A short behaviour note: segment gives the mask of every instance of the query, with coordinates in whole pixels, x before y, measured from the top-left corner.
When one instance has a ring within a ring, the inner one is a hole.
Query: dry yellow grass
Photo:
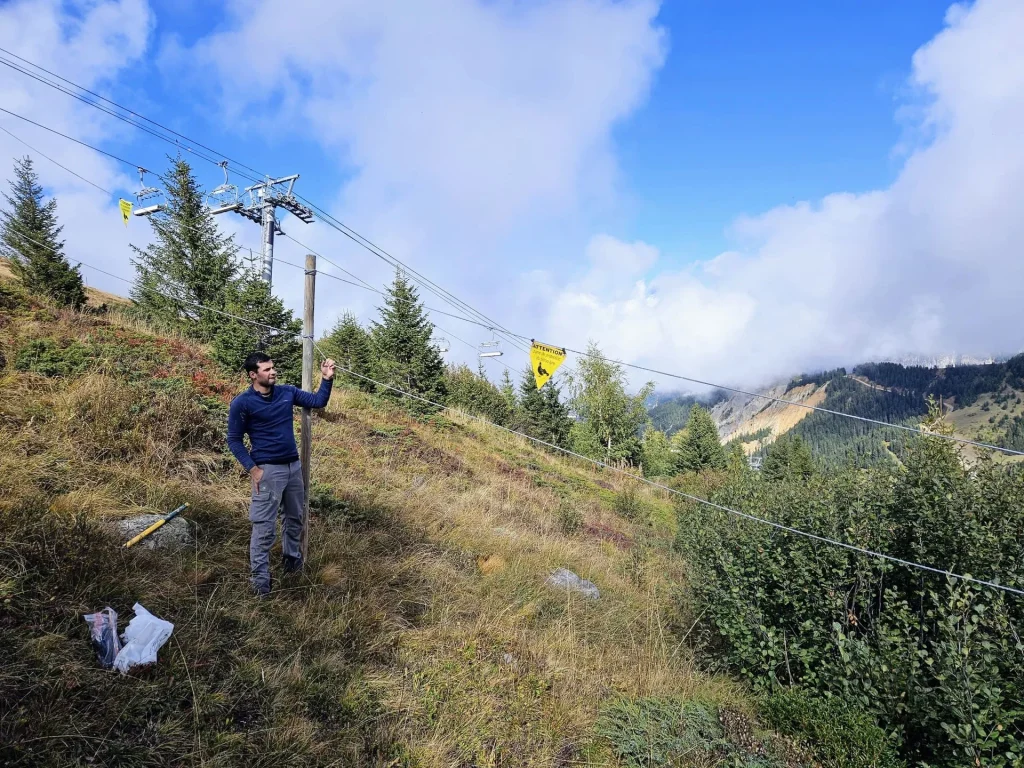
[[[592,730],[600,709],[617,696],[694,698],[750,711],[744,691],[729,679],[700,671],[685,640],[692,621],[676,596],[684,574],[669,548],[673,510],[664,494],[639,490],[655,526],[625,521],[612,510],[617,493],[634,480],[544,452],[524,440],[457,415],[415,420],[393,403],[340,388],[314,424],[313,509],[307,574],[279,582],[269,601],[257,602],[246,591],[248,484],[215,437],[194,429],[203,420],[188,389],[172,397],[123,378],[115,364],[96,359],[93,371],[64,379],[13,370],[8,355],[0,420],[0,553],[17,553],[0,579],[22,602],[16,615],[0,607],[0,620],[31,630],[0,652],[0,700],[23,714],[0,724],[0,737],[21,757],[38,741],[52,742],[51,765],[73,765],[85,759],[146,766],[173,758],[185,764],[402,765],[613,765],[613,758]],[[108,602],[126,611],[136,599],[177,626],[151,677],[125,684],[95,668],[79,616]],[[169,509],[186,500],[197,537],[193,549],[177,553],[126,551],[91,521]],[[29,311],[2,329],[3,343],[13,351],[36,338],[88,339],[93,332],[67,314]],[[566,567],[599,585],[602,599],[591,602],[544,585],[555,567]],[[579,533],[564,535],[557,511],[568,503],[582,511],[585,523]],[[107,734],[93,745],[65,736],[74,729]],[[55,701],[49,686],[54,678],[73,686]],[[134,325],[124,343],[147,334]]]

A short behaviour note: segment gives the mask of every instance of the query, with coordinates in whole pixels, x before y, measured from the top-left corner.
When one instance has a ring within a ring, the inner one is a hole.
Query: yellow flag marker
[[[531,364],[537,385],[539,390],[547,382],[566,358],[566,350],[533,341],[530,352]]]
[[[128,221],[132,211],[133,204],[129,201],[122,199],[119,200],[119,205],[125,226],[127,226]]]

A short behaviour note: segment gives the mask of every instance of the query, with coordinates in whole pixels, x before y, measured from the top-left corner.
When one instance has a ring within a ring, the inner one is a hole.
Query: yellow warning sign
[[[531,364],[537,385],[539,390],[547,382],[566,358],[566,350],[533,341],[530,352]]]
[[[119,200],[119,205],[125,226],[127,226],[128,221],[132,211],[133,204],[129,201],[122,199]]]

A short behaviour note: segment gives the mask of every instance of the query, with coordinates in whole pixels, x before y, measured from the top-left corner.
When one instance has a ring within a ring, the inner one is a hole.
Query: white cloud
[[[588,336],[600,339],[607,350],[628,359],[727,383],[760,381],[813,368],[918,353],[1005,354],[1024,350],[1020,292],[1024,281],[1024,214],[1024,142],[1024,5],[1017,0],[979,0],[973,5],[950,8],[945,29],[914,55],[910,84],[926,102],[922,126],[931,141],[914,147],[891,187],[862,194],[835,193],[817,202],[780,207],[736,222],[737,249],[681,273],[664,270],[643,282],[622,281],[593,290],[604,269],[596,264],[562,292],[548,320],[549,337],[580,345]],[[590,247],[634,251],[645,264],[651,259],[647,245],[616,243],[603,236]]]
[[[97,89],[112,81],[144,52],[153,20],[145,0],[84,0],[64,3],[57,0],[20,0],[0,5],[0,46],[53,72],[67,73],[72,62],[74,72],[69,76],[89,89]],[[0,162],[3,178],[8,178],[14,158],[31,155],[47,195],[56,195],[67,255],[73,261],[79,258],[97,266],[130,276],[127,254],[128,233],[122,225],[116,200],[51,163],[6,133],[0,132]],[[7,109],[94,145],[123,135],[123,129],[94,109],[6,67],[0,82],[0,101]],[[110,191],[135,187],[130,170],[103,156],[8,115],[0,114],[0,124],[39,151]],[[125,284],[83,268],[82,273],[89,284],[124,293]]]
[[[231,3],[223,29],[187,49],[169,43],[161,60],[176,75],[192,66],[197,82],[217,73],[218,102],[234,119],[255,121],[285,140],[296,135],[317,141],[349,176],[339,183],[331,211],[450,290],[512,323],[514,309],[495,310],[494,295],[509,295],[520,270],[548,264],[557,228],[616,198],[618,184],[610,130],[640,104],[666,51],[665,33],[656,25],[657,0],[552,0],[536,3],[448,0],[399,4],[342,1],[292,0],[284,11],[280,2]],[[387,273],[373,258],[347,245],[341,253],[348,268],[377,281]],[[339,236],[318,225],[295,233],[315,247],[333,244],[329,253],[338,254]],[[453,331],[475,338],[475,332],[453,321]],[[508,242],[516,239],[529,245],[514,252]],[[238,51],[251,52],[240,67]]]

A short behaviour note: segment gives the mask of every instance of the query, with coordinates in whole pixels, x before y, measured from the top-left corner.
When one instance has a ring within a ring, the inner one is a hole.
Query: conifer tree
[[[761,472],[763,478],[773,481],[789,478],[799,478],[806,479],[814,473],[814,466],[811,452],[805,441],[798,435],[783,435],[770,447],[767,454],[762,463]]]
[[[222,236],[205,202],[203,193],[187,161],[179,157],[172,160],[171,170],[162,178],[167,196],[165,210],[149,217],[156,241],[143,250],[133,246],[138,259],[132,259],[138,273],[131,295],[143,315],[177,329],[201,341],[211,341],[223,322],[223,316],[195,306],[196,304],[222,311],[231,297],[229,288],[238,278],[239,266],[234,238]]]
[[[330,333],[323,338],[320,343],[325,353],[331,355],[339,365],[365,377],[373,377],[372,363],[373,357],[370,334],[359,322],[354,314],[346,311],[338,321]],[[367,392],[375,392],[376,385],[364,378],[339,370],[337,376],[343,382]]]
[[[380,309],[381,317],[371,325],[371,339],[376,361],[375,366],[376,376],[381,382],[437,402],[445,402],[444,362],[438,349],[431,342],[433,328],[415,288],[400,269],[385,296],[385,305]],[[408,403],[413,410],[424,411],[423,404],[410,399]],[[403,396],[389,389],[381,388],[381,393],[397,399]]]
[[[571,397],[570,405],[578,420],[573,425],[572,445],[579,452],[592,457],[607,460],[624,460],[639,464],[641,451],[641,431],[650,421],[645,402],[655,387],[650,381],[635,395],[631,396],[626,393],[627,380],[621,365],[602,358],[601,351],[594,342],[589,342],[586,355],[578,363],[576,372],[569,377]]]
[[[716,425],[709,412],[695,403],[691,409],[685,436],[679,443],[678,464],[679,469],[685,471],[699,471],[707,469],[725,469],[727,462],[725,450],[721,443]]]
[[[560,389],[551,378],[540,390],[536,386],[536,381],[531,367],[526,367],[521,378],[515,426],[518,430],[536,438],[560,447],[568,447],[570,434],[573,424],[568,407],[560,400]]]
[[[505,399],[498,388],[487,379],[481,366],[475,375],[465,363],[448,367],[446,372],[445,383],[447,394],[447,405],[457,407],[469,413],[477,415],[502,426],[508,426],[512,414]]]
[[[733,473],[739,473],[746,472],[750,467],[750,463],[746,453],[741,442],[734,440],[728,445],[727,454],[727,468]]]
[[[512,414],[513,420],[518,408],[518,403],[514,385],[510,373],[510,369],[506,367],[502,375],[502,379],[499,388],[502,395],[506,401],[510,414]]]
[[[13,271],[29,291],[49,296],[61,305],[79,308],[85,304],[85,293],[79,267],[71,267],[63,254],[64,242],[59,239],[62,228],[57,222],[56,199],[44,202],[43,190],[38,181],[31,158],[27,156],[15,161],[14,178],[10,183],[11,194],[4,194],[8,208],[0,212],[0,248],[11,261]]]
[[[271,291],[269,286],[257,274],[250,272],[226,288],[225,312],[254,322],[248,322],[220,316],[220,323],[212,338],[212,357],[230,370],[240,370],[245,357],[253,351],[263,351],[273,359],[281,382],[296,385],[301,384],[301,367],[302,349],[299,337],[302,325]]]

